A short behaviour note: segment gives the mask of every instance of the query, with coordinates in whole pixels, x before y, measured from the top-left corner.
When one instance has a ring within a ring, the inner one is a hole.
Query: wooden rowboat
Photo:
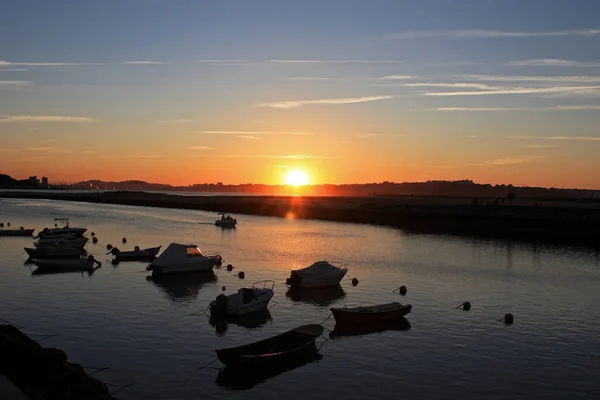
[[[397,319],[401,318],[410,312],[412,307],[410,304],[406,305],[396,302],[364,307],[356,307],[350,308],[346,307],[340,308],[330,308],[337,323],[342,324],[348,324],[352,325],[359,324],[369,324],[378,323],[384,321]]]
[[[152,259],[159,253],[162,246],[155,247],[143,249],[139,249],[131,251],[120,251],[118,248],[114,247],[106,254],[111,254],[115,256],[115,261],[134,261]]]
[[[217,355],[220,361],[229,367],[244,368],[274,368],[305,359],[313,359],[318,352],[315,343],[317,337],[321,335],[324,328],[320,325],[311,324],[298,327],[279,335],[257,342],[237,347],[227,348],[216,350]]]

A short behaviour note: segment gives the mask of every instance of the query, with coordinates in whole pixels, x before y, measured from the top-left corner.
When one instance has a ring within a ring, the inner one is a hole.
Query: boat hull
[[[237,293],[228,296],[228,306],[225,312],[225,316],[241,316],[261,312],[267,310],[270,301],[274,294],[273,290],[263,288],[253,300],[245,304],[240,301],[232,301],[241,294]],[[217,301],[212,301],[209,306],[211,312],[215,312],[217,305]]]
[[[299,361],[313,359],[318,352],[315,343],[317,337],[321,335],[323,331],[323,327],[319,325],[306,325],[291,330],[287,332],[277,336],[257,342],[242,346],[216,350],[217,356],[221,362],[229,367],[242,368],[276,368],[280,366]]]
[[[175,264],[167,266],[152,266],[152,264],[148,265],[148,269],[154,273],[152,274],[162,275],[181,274],[186,273],[199,272],[208,272],[212,270],[217,263],[217,257],[208,257],[201,260],[194,261],[193,263]]]
[[[82,248],[87,244],[88,239],[84,237],[80,238],[55,238],[57,239],[51,238],[41,238],[37,243],[36,247],[53,246],[69,247],[78,248]]]
[[[338,286],[347,273],[347,269],[340,269],[340,271],[335,273],[319,276],[304,277],[299,280],[295,280],[292,273],[292,277],[290,279],[290,287],[297,289],[315,289],[331,287]]]
[[[160,252],[161,246],[145,249],[138,251],[130,251],[120,252],[115,255],[115,261],[132,261],[145,260],[150,259],[154,257]]]
[[[389,321],[401,319],[411,311],[412,307],[411,305],[403,305],[399,303],[391,303],[388,305],[374,306],[370,307],[342,308],[332,308],[331,310],[335,319],[336,323],[348,325],[375,324]]]
[[[43,230],[39,233],[40,237],[67,236],[82,236],[87,230],[87,228],[74,228],[68,227],[70,228],[57,228],[47,229]]]
[[[0,229],[0,236],[17,236],[21,237],[32,236],[34,229]]]
[[[91,261],[79,259],[35,259],[31,261],[41,269],[71,270],[90,270],[94,269],[94,261]]]
[[[65,247],[67,248],[55,247],[42,247],[40,248],[23,248],[27,253],[29,257],[34,258],[40,259],[55,258],[76,258],[86,252],[82,249]]]
[[[215,223],[216,226],[227,228],[232,228],[236,226],[237,222],[238,221],[232,220],[217,220]]]

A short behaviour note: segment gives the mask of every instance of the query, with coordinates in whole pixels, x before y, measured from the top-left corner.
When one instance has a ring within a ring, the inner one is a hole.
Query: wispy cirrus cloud
[[[417,76],[409,75],[387,75],[389,76],[384,76],[378,79],[383,80],[405,80],[418,79],[418,77]]]
[[[25,150],[36,152],[46,152],[65,153],[73,153],[73,151],[72,150],[60,148],[52,146],[41,146],[37,147],[30,147]]]
[[[518,157],[506,157],[500,158],[490,161],[487,162],[488,164],[501,165],[519,164],[524,163],[532,162],[538,159],[542,159],[545,157],[541,156],[522,156]]]
[[[187,156],[185,157],[198,158],[246,158],[269,159],[320,159],[326,157],[315,155],[311,155],[300,153],[299,154],[285,155],[256,155],[234,154],[217,154],[194,156],[196,155]]]
[[[162,158],[165,156],[161,155],[155,155],[149,154],[151,155],[137,155],[133,157],[138,158],[149,158],[147,159],[156,158]]]
[[[595,104],[597,105],[564,105],[552,107],[553,110],[600,110],[600,105]]]
[[[252,131],[221,131],[215,130],[213,131],[209,130],[207,131],[193,131],[193,133],[210,134],[236,135],[253,135],[251,136],[258,135],[313,135],[309,132],[286,132]]]
[[[2,64],[0,64],[0,72],[15,72],[28,71],[28,69],[20,68],[1,68],[2,66]]]
[[[442,107],[434,109],[437,111],[454,111],[475,112],[498,111],[526,111],[530,109],[522,108],[498,107]]]
[[[157,121],[160,123],[189,123],[193,122],[193,120],[185,118],[181,118],[179,119],[175,119],[165,120]]]
[[[502,76],[492,75],[460,75],[459,78],[469,80],[479,81],[502,82],[506,81],[507,82],[583,82],[587,83],[594,82],[600,82],[600,76],[516,76],[506,75]]]
[[[529,140],[547,140],[568,141],[600,141],[600,137],[588,136],[524,136],[517,135],[513,136],[505,136],[505,139]]]
[[[519,146],[522,148],[555,148],[558,146],[556,145],[545,145],[541,144],[543,145],[529,145]]]
[[[465,112],[506,111],[574,111],[579,110],[583,111],[588,110],[600,110],[600,105],[561,105],[557,106],[550,107],[528,108],[504,107],[442,107],[434,109],[436,111],[448,111]]]
[[[521,60],[509,62],[509,65],[518,66],[537,66],[560,67],[600,67],[600,62],[585,62],[569,60],[559,59],[530,59],[528,60]]]
[[[34,66],[32,67],[41,66],[81,66],[100,65],[97,63],[82,63],[60,62],[12,62],[0,60],[0,67],[7,66]]]
[[[33,83],[31,81],[17,80],[0,80],[0,88],[4,86],[5,87],[29,86]]]
[[[284,64],[348,64],[380,64],[378,63],[387,64],[394,64],[403,63],[403,61],[395,60],[311,60],[289,59],[273,59],[268,61],[269,63]]]
[[[37,122],[94,122],[98,120],[90,117],[64,116],[46,116],[24,115],[5,115],[0,114],[0,123],[19,122],[28,122],[32,121]]]
[[[431,38],[450,38],[459,39],[463,38],[467,39],[488,38],[516,38],[539,37],[551,37],[572,36],[589,37],[600,36],[600,29],[587,29],[573,30],[551,31],[531,31],[533,32],[519,31],[491,30],[478,29],[468,29],[464,30],[431,30],[409,31],[403,32],[396,34],[388,35],[388,38],[395,39],[408,39]]]
[[[501,86],[493,86],[485,84],[473,83],[463,83],[459,82],[455,83],[444,83],[426,82],[424,83],[407,83],[402,86],[409,87],[430,87],[453,88],[467,88],[481,90],[501,90],[505,88]]]
[[[311,100],[291,100],[276,102],[259,103],[255,106],[262,107],[266,107],[282,109],[287,109],[305,106],[306,105],[330,105],[351,104],[375,101],[392,99],[394,96],[383,95],[385,96],[369,96],[350,98],[335,98]]]
[[[127,61],[123,62],[123,64],[132,65],[160,65],[164,64],[163,62],[153,61],[143,61],[139,60],[141,61]]]
[[[209,146],[205,146],[199,145],[201,146],[192,146],[188,147],[188,150],[203,151],[216,149],[213,147]]]
[[[260,139],[256,136],[248,135],[237,135],[236,137],[241,139],[252,140],[257,140]]]
[[[541,94],[575,94],[581,92],[600,89],[600,86],[555,86],[551,87],[507,87],[493,90],[471,91],[430,92],[419,94],[422,96],[471,96],[494,95],[506,95]]]

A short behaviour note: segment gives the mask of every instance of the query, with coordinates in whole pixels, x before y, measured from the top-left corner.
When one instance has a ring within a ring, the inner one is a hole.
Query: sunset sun
[[[285,178],[285,182],[287,185],[294,186],[300,186],[307,185],[309,181],[309,177],[308,176],[304,171],[298,170],[293,170],[286,174]]]

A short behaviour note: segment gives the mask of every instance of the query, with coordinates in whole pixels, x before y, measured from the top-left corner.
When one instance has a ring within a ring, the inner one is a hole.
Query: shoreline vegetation
[[[536,200],[519,198],[501,202],[475,198],[400,196],[347,197],[283,196],[185,196],[137,191],[93,192],[88,193],[2,192],[0,198],[43,199],[165,208],[184,209],[297,219],[308,219],[387,226],[401,229],[407,233],[422,234],[449,234],[474,237],[504,239],[534,243],[545,242],[600,247],[600,201],[588,201],[584,202],[559,200],[540,202]]]

